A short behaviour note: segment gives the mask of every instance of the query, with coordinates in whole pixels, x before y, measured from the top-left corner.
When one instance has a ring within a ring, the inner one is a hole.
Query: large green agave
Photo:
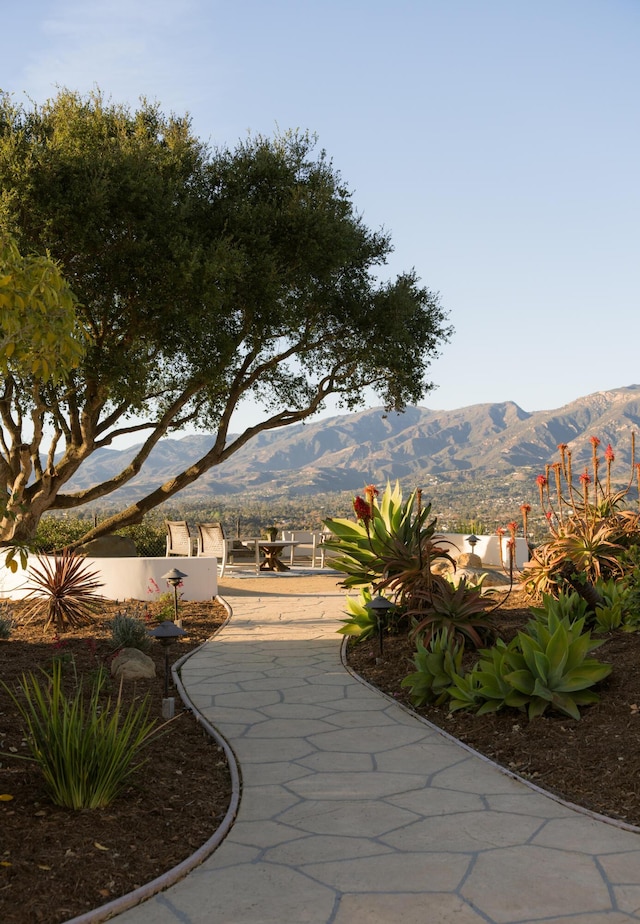
[[[566,617],[561,619],[550,613],[548,624],[536,619],[530,624],[527,631],[520,631],[517,636],[518,644],[508,654],[511,671],[504,676],[510,685],[528,698],[528,714],[530,719],[543,714],[549,706],[576,719],[581,718],[578,706],[597,702],[599,697],[591,688],[611,673],[611,665],[586,656],[603,642],[592,640],[590,631],[584,632],[584,617],[570,623]]]

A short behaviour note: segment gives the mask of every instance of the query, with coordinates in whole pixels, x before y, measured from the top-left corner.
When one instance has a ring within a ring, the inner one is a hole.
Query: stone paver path
[[[242,776],[242,793],[237,820],[219,848],[183,880],[116,918],[118,924],[421,924],[623,924],[640,921],[640,836],[572,810],[498,771],[350,675],[340,662],[340,638],[335,631],[345,606],[342,595],[277,596],[226,593],[235,614],[220,634],[188,660],[182,671],[183,682],[194,704],[228,741],[237,756]]]

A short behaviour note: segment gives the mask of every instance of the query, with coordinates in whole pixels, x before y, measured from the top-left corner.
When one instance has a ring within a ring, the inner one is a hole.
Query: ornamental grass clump
[[[108,806],[121,792],[129,779],[145,762],[140,756],[141,749],[157,731],[155,719],[150,719],[148,697],[124,707],[121,700],[121,689],[114,703],[110,697],[105,703],[99,695],[103,685],[99,679],[93,681],[87,698],[81,684],[72,695],[66,697],[63,687],[61,663],[54,663],[51,676],[43,672],[42,680],[33,674],[23,675],[17,694],[5,687],[25,722],[27,743],[32,756],[24,758],[34,761],[41,771],[47,793],[55,805],[73,809],[93,809]]]

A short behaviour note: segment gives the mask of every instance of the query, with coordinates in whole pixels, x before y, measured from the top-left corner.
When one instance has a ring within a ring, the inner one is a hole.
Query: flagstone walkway
[[[117,924],[479,924],[627,924],[640,921],[640,835],[580,813],[511,778],[351,675],[341,663],[337,626],[345,605],[342,594],[279,595],[238,585],[223,592],[234,614],[220,634],[188,659],[182,669],[182,681],[193,704],[226,739],[237,757],[242,780],[238,816],[221,845],[181,881],[116,917]]]

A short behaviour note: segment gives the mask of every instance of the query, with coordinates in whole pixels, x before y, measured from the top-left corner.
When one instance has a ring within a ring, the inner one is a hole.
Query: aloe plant
[[[547,467],[546,474],[537,477],[541,503],[552,534],[550,540],[536,549],[531,561],[525,568],[524,584],[531,593],[538,595],[542,592],[555,593],[569,585],[586,599],[592,612],[604,603],[596,588],[597,581],[623,575],[625,550],[640,540],[640,516],[636,511],[618,509],[630,490],[635,471],[640,485],[640,469],[635,464],[635,438],[632,433],[631,462],[631,479],[623,491],[612,491],[611,471],[615,455],[610,445],[605,449],[606,479],[604,485],[599,474],[602,461],[599,456],[600,440],[594,436],[589,439],[592,445],[591,464],[579,477],[579,486],[575,484],[571,450],[567,444],[559,444],[560,461]],[[551,490],[549,479],[552,470],[555,492]]]
[[[419,491],[413,492],[405,502],[398,482],[393,489],[389,483],[378,502],[374,502],[372,491],[370,503],[357,498],[354,506],[359,519],[355,522],[345,519],[327,519],[324,524],[334,537],[326,541],[326,547],[338,553],[332,560],[332,567],[346,575],[342,583],[348,588],[371,587],[378,592],[384,590],[393,595],[401,605],[414,594],[416,588],[433,586],[440,579],[431,573],[432,563],[439,558],[452,560],[444,545],[445,540],[435,536],[436,518],[430,520],[431,505],[422,506]]]
[[[489,592],[484,591],[481,585],[470,584],[464,576],[457,584],[444,578],[430,588],[418,589],[414,594],[406,615],[415,621],[411,632],[412,638],[421,637],[427,642],[433,633],[445,629],[462,640],[471,642],[474,647],[481,648],[495,633],[488,610],[494,602]]]

